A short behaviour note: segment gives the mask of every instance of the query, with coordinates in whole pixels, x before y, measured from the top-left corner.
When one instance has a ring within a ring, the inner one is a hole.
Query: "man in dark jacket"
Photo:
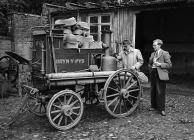
[[[170,69],[172,66],[171,59],[170,59],[171,57],[168,52],[161,49],[162,44],[163,46],[163,41],[159,39],[155,39],[153,42],[153,47],[154,51],[150,56],[148,65],[150,72],[151,90],[151,106],[150,110],[156,110],[160,111],[161,115],[165,116],[166,115],[165,110],[165,103],[166,85],[166,81],[169,80],[168,69]]]

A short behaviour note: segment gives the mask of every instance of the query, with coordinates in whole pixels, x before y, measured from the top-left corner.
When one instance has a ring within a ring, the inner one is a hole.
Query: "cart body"
[[[124,69],[116,70],[114,66],[107,69],[108,64],[116,64],[111,62],[114,58],[108,55],[108,59],[103,59],[107,56],[103,54],[105,51],[102,46],[97,48],[91,45],[90,48],[68,48],[64,46],[63,34],[58,34],[63,32],[63,31],[50,28],[45,30],[45,27],[44,30],[38,30],[33,32],[33,44],[32,61],[30,65],[32,70],[31,74],[32,78],[32,86],[23,86],[29,90],[27,101],[27,106],[31,112],[39,116],[47,115],[49,121],[54,128],[61,130],[66,130],[75,126],[80,120],[83,114],[84,105],[96,105],[100,103],[104,103],[105,107],[109,114],[115,117],[124,117],[131,114],[135,110],[139,103],[142,91],[141,84],[137,75],[133,70]],[[103,69],[103,65],[106,66],[106,69]],[[102,60],[106,60],[107,65]],[[104,39],[106,44],[109,42]],[[107,40],[111,39],[109,35]]]

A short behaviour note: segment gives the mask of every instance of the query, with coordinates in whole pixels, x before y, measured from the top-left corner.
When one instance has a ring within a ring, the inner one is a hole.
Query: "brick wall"
[[[46,20],[43,20],[46,18],[38,15],[34,15],[21,13],[14,13],[12,16],[12,39],[13,37],[12,43],[12,47],[14,52],[29,60],[33,59],[32,58],[32,48],[33,42],[32,33],[33,27],[45,25]],[[27,66],[29,65],[20,65],[19,69],[19,73],[18,84],[30,84],[30,67]],[[19,92],[20,94],[20,90],[19,88]]]
[[[43,20],[44,18],[38,15],[34,15],[21,13],[14,13],[12,16],[12,21],[13,43],[13,47],[15,52],[27,59],[31,59],[32,47],[33,38],[32,37],[32,31],[33,27],[37,26],[41,26],[41,25],[45,24],[45,20]]]
[[[4,56],[5,54],[6,56],[5,51],[11,51],[11,39],[8,37],[6,37],[0,36],[0,57]]]

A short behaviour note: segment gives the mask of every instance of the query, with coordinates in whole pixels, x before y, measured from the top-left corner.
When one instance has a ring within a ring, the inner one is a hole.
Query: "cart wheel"
[[[26,106],[28,98],[28,94],[25,94],[22,98],[22,99],[20,103],[14,110],[10,116],[10,118],[8,119],[10,119],[8,123],[6,124],[9,126],[10,126],[14,123],[20,121],[18,120],[23,120],[21,119],[24,115],[24,113],[28,111],[28,108]]]
[[[29,96],[27,102],[27,107],[28,107],[30,112],[34,113],[36,115],[41,117],[46,115],[46,108],[47,104],[46,99],[44,96],[42,96],[40,92],[36,92],[36,93],[32,95],[33,94],[29,94]]]
[[[124,117],[129,115],[135,110],[138,105],[140,101],[141,93],[141,87],[140,82],[136,74],[131,70],[124,69],[120,69],[111,75],[110,76],[106,82],[104,88],[104,97],[105,107],[106,109],[112,116],[117,117]]]
[[[4,97],[2,96],[7,96],[8,92],[7,91],[13,92],[17,92],[15,91],[16,87],[15,89],[15,83],[17,79],[18,76],[19,66],[17,62],[15,60],[8,56],[4,56],[0,58],[0,83],[1,81],[0,86],[0,93],[2,98]]]
[[[47,114],[49,121],[54,128],[61,130],[66,130],[71,128],[75,126],[80,120],[83,114],[83,104],[81,99],[76,93],[71,90],[64,90],[55,94],[50,100],[47,107]]]
[[[15,61],[17,60],[15,60],[9,56],[4,56],[0,58],[0,68],[3,72],[4,71],[5,74],[7,74],[7,80],[8,80],[13,83],[14,82],[16,81],[18,77],[19,67],[18,63]]]

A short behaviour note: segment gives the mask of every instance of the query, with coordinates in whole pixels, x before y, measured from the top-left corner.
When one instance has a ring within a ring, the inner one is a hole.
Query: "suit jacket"
[[[161,49],[156,60],[157,62],[161,63],[161,66],[156,68],[158,69],[157,70],[160,80],[169,80],[169,76],[168,72],[169,74],[168,68],[169,70],[172,66],[171,59],[170,59],[171,57],[169,53],[170,52],[165,51]],[[156,52],[153,52],[150,57],[149,60],[148,67],[150,71],[152,69],[153,61],[154,57]]]

